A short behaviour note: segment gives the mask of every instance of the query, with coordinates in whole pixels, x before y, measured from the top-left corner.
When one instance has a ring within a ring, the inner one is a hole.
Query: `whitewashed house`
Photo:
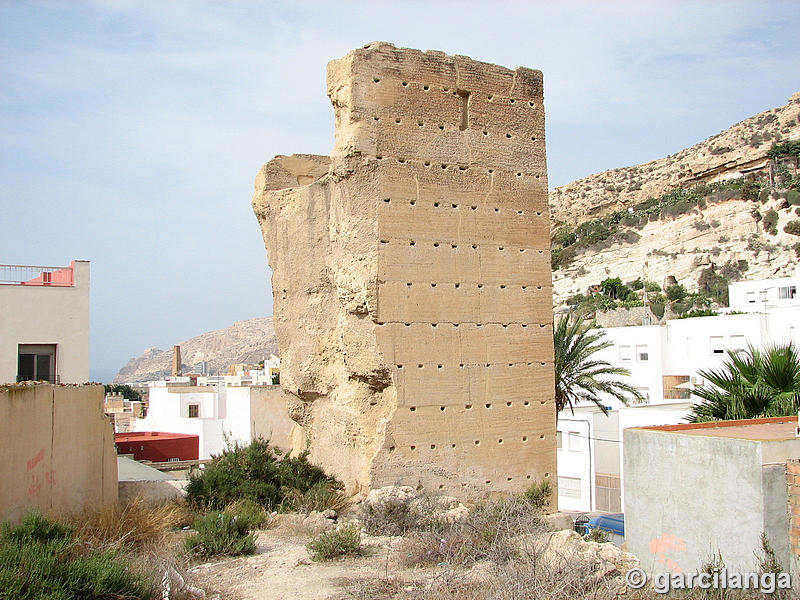
[[[693,403],[691,388],[704,382],[697,372],[720,366],[726,357],[726,349],[742,350],[751,345],[756,347],[792,341],[800,346],[800,299],[795,295],[800,279],[796,277],[733,283],[729,289],[731,307],[722,315],[671,320],[663,325],[605,328],[606,340],[613,344],[596,355],[614,365],[627,368],[632,374],[627,381],[639,390],[646,400],[643,404],[624,406],[611,397],[602,400],[608,411],[607,417],[592,403],[579,405],[572,413],[568,408],[559,414],[557,444],[559,508],[565,510],[621,512],[623,503],[622,482],[623,430],[630,427],[684,423]]]

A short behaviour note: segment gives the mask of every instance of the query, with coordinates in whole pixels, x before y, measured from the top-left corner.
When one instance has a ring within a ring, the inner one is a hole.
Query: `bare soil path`
[[[425,571],[416,569],[400,569],[396,562],[396,547],[402,538],[362,536],[364,556],[324,562],[313,562],[304,546],[311,538],[306,534],[277,529],[257,532],[257,553],[251,556],[219,560],[194,566],[190,569],[192,584],[211,592],[218,592],[226,600],[340,600],[360,598],[359,583],[368,580],[376,580],[389,576],[400,576],[412,582],[425,578]]]

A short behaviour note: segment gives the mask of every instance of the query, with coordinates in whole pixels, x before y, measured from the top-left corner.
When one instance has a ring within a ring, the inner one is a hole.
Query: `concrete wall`
[[[295,446],[302,447],[303,445],[296,442],[301,433],[301,429],[297,423],[290,419],[287,411],[285,399],[280,387],[276,385],[267,387],[251,388],[250,409],[251,437],[262,437],[270,441],[272,445],[288,450]]]
[[[96,508],[117,501],[117,464],[112,425],[108,417],[103,412],[103,386],[55,386],[47,384],[0,386],[0,437],[3,441],[3,459],[0,464],[0,520],[18,520],[29,506],[45,512],[62,513],[75,512],[87,507]]]
[[[56,372],[61,383],[86,383],[89,379],[89,261],[74,261],[74,286],[64,287],[36,285],[0,285],[0,377],[0,384],[16,382],[18,363],[18,344],[57,344],[56,359]]]
[[[787,499],[783,467],[763,463],[762,441],[682,434],[675,432],[628,428],[624,433],[624,505],[627,546],[640,559],[643,568],[654,574],[669,571],[696,572],[715,552],[720,552],[729,571],[753,571],[756,565],[754,552],[759,549],[761,532],[766,531],[784,564],[788,566],[788,533],[786,525]]]

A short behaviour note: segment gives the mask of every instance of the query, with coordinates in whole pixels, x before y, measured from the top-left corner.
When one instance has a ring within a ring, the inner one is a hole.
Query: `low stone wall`
[[[87,508],[97,508],[117,501],[117,464],[112,425],[103,412],[104,389],[102,385],[70,386],[57,386],[49,384],[20,384],[0,387],[0,436],[3,459],[0,464],[0,521],[18,521],[28,509],[34,508],[46,513],[71,513]]]

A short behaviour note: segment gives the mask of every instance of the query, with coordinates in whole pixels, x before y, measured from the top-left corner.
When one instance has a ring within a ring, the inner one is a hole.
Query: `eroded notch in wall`
[[[459,128],[462,131],[466,130],[469,126],[469,108],[471,93],[468,91],[459,89],[457,92],[458,95],[461,99],[462,106],[461,115],[461,120]]]

